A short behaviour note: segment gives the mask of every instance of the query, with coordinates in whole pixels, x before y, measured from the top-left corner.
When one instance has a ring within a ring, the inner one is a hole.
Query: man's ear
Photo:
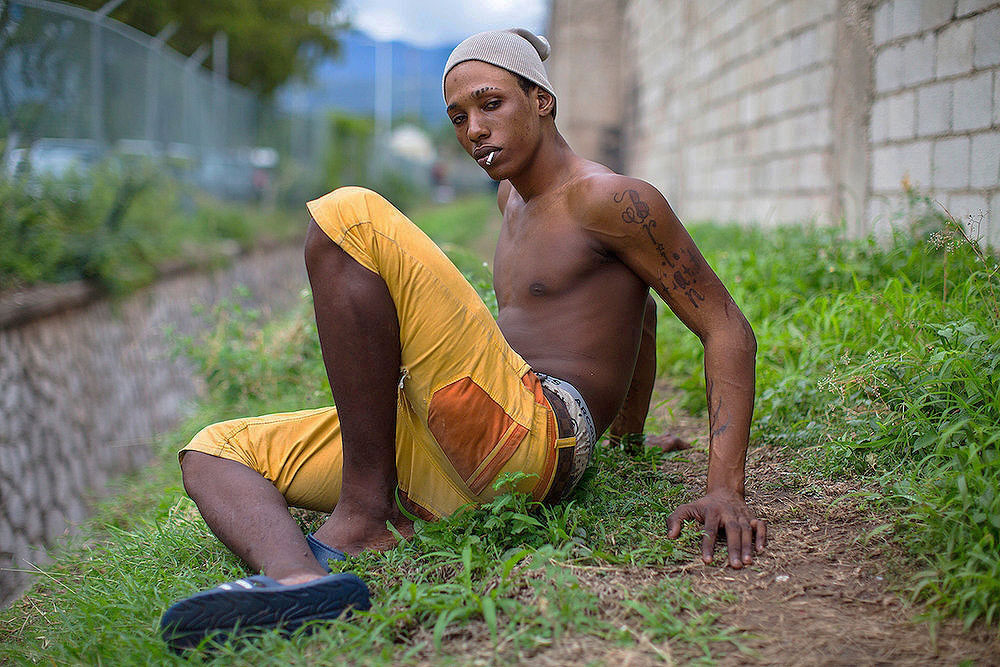
[[[553,111],[554,111],[555,101],[552,95],[540,87],[536,86],[535,93],[538,112],[540,116],[552,115]]]

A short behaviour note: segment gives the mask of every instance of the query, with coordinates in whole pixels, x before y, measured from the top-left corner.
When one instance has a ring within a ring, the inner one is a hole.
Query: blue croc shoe
[[[289,634],[308,621],[319,619],[335,619],[352,610],[367,610],[371,607],[368,588],[364,582],[353,573],[339,573],[297,585],[283,585],[264,575],[253,576],[227,583],[176,602],[164,614],[160,622],[162,636],[168,645],[175,650],[195,648],[208,636],[219,643],[239,632],[279,628],[284,633]]]
[[[311,533],[306,535],[306,541],[313,554],[322,566],[330,573],[331,570],[327,562],[331,560],[338,561],[346,561],[346,555],[341,551],[327,545],[316,538]]]

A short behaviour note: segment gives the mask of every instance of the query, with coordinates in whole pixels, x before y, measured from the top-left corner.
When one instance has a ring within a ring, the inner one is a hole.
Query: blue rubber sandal
[[[368,588],[365,583],[353,573],[339,573],[297,585],[282,585],[270,577],[258,575],[223,584],[174,603],[161,618],[161,634],[168,645],[175,650],[195,648],[207,637],[212,637],[212,642],[221,642],[238,632],[279,628],[283,634],[289,634],[308,621],[319,619],[335,619],[354,610],[367,610],[371,607]]]
[[[331,571],[328,564],[328,560],[342,561],[346,561],[346,555],[341,551],[327,545],[316,538],[311,533],[306,535],[306,540],[312,552],[321,565],[329,572]]]

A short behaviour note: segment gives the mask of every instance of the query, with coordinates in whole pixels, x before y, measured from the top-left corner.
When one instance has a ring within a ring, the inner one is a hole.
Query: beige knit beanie
[[[455,48],[447,61],[442,79],[442,88],[444,92],[444,80],[450,70],[461,62],[472,60],[479,60],[499,67],[522,76],[546,91],[555,99],[555,95],[542,63],[550,54],[550,45],[544,37],[535,35],[529,30],[522,28],[512,28],[507,30],[481,32],[466,39]]]

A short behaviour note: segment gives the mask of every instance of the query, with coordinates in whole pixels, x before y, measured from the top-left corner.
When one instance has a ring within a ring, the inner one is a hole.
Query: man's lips
[[[474,159],[480,162],[484,161],[488,157],[490,153],[499,152],[501,149],[495,146],[480,146],[475,149],[473,153]]]

